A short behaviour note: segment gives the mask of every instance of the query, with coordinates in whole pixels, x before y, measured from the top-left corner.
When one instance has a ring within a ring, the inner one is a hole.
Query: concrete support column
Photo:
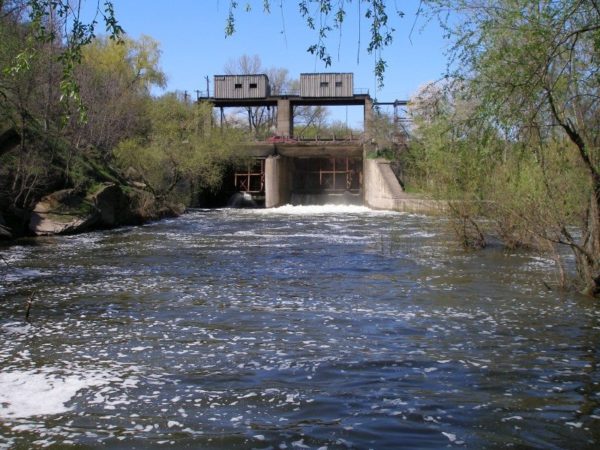
[[[278,155],[268,157],[265,162],[265,207],[269,208],[281,206],[290,203],[293,181],[293,161],[289,158]]]
[[[374,114],[373,107],[373,101],[369,95],[365,100],[364,107],[364,135],[367,140],[369,140],[372,138],[372,134],[373,114]]]
[[[277,135],[287,137],[293,137],[293,107],[289,99],[277,99],[277,129],[276,131]]]

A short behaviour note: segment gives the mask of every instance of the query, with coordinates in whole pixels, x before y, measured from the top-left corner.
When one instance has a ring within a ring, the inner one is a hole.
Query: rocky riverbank
[[[151,193],[145,190],[110,182],[96,184],[84,193],[75,189],[63,189],[44,196],[30,211],[0,211],[0,240],[11,240],[19,237],[64,234],[74,234],[97,229],[105,229],[128,225],[136,225],[166,217],[172,217],[182,214],[185,210],[184,205],[162,206]]]

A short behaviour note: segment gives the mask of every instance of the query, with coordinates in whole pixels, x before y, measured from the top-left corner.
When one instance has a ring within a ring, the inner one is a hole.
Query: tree
[[[212,115],[212,106],[208,104],[193,105],[179,100],[175,94],[167,94],[157,99],[148,99],[146,114],[149,119],[149,126],[146,132],[125,140],[118,145],[114,152],[118,165],[125,171],[140,179],[149,190],[162,202],[180,202],[189,204],[190,188],[214,189],[220,185],[222,177],[232,160],[234,149],[241,144],[244,136],[239,130],[229,129],[219,131],[211,129]]]
[[[431,13],[443,18],[442,22],[454,43],[451,53],[453,68],[449,78],[460,81],[464,98],[476,102],[465,123],[477,124],[502,139],[504,150],[494,157],[514,162],[513,179],[522,179],[526,172],[532,181],[531,190],[521,191],[520,195],[532,198],[544,193],[548,210],[539,214],[523,213],[521,224],[530,233],[552,243],[568,245],[574,253],[579,277],[584,291],[592,295],[600,295],[600,173],[599,169],[600,117],[599,101],[600,9],[596,3],[579,0],[527,0],[427,0]],[[567,183],[575,192],[561,192],[573,199],[588,195],[579,221],[581,239],[569,227],[576,218],[576,208],[569,206],[555,215],[557,190],[555,177],[561,174],[555,161],[560,161],[570,170],[562,174],[580,174],[586,185]],[[526,161],[525,166],[519,166],[518,161]]]
[[[39,43],[47,43],[53,45],[60,50],[54,55],[61,68],[61,73],[59,85],[60,97],[60,102],[64,107],[67,117],[71,114],[73,105],[79,111],[81,119],[85,119],[85,108],[80,98],[79,87],[74,76],[75,69],[81,62],[83,48],[91,43],[96,36],[96,28],[98,24],[98,17],[102,17],[105,26],[105,30],[110,38],[117,40],[122,36],[123,30],[115,18],[113,2],[109,0],[105,0],[102,6],[97,2],[96,7],[88,21],[84,20],[83,2],[71,2],[67,0],[1,0],[0,5],[0,15],[23,15],[26,11],[29,16],[30,33],[7,71],[15,73],[27,71],[38,55]]]
[[[366,49],[369,55],[375,55],[374,73],[380,86],[382,86],[387,63],[383,57],[383,51],[392,43],[395,30],[392,24],[394,18],[402,18],[405,14],[396,8],[396,4],[382,0],[357,0],[355,4],[358,27],[357,45],[360,50],[362,44],[360,30],[364,21],[369,30],[369,37]],[[328,40],[331,33],[337,32],[340,37],[344,34],[344,26],[353,0],[298,0],[298,6],[300,13],[306,22],[306,26],[316,34],[316,41],[307,48],[308,52],[315,55],[329,67],[332,63]],[[235,33],[236,12],[241,3],[237,0],[229,0],[229,13],[225,30],[226,37]],[[270,13],[273,2],[269,0],[260,0],[260,6],[265,13]],[[246,11],[252,11],[258,2],[247,1],[243,2]],[[279,7],[283,8],[283,2],[279,2]]]
[[[82,63],[75,71],[75,79],[79,86],[81,98],[87,109],[87,121],[83,124],[71,119],[69,130],[74,149],[78,150],[91,146],[98,150],[108,160],[113,149],[121,140],[130,137],[145,125],[146,100],[150,95],[151,87],[165,87],[166,77],[159,66],[160,51],[158,42],[147,36],[142,36],[137,40],[126,37],[119,42],[106,38],[97,38],[82,50]]]
[[[59,93],[60,68],[56,59],[59,49],[54,43],[33,41],[36,57],[27,61],[27,67],[15,67],[15,61],[18,61],[23,50],[23,43],[31,41],[31,27],[22,22],[25,12],[23,2],[16,1],[0,3],[0,65],[3,69],[0,73],[0,127],[3,131],[17,135],[18,145],[0,148],[0,208],[13,207],[20,208],[28,206],[35,198],[38,192],[50,183],[55,174],[49,162],[53,157],[53,152],[49,151],[47,143],[55,138],[55,128],[53,124],[57,116]]]

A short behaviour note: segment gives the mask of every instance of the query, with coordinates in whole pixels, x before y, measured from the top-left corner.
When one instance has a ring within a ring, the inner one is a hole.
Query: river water
[[[600,305],[586,297],[549,290],[542,281],[552,284],[556,277],[552,261],[536,255],[493,248],[466,254],[453,241],[441,219],[351,207],[286,207],[273,210],[197,210],[180,218],[143,226],[74,236],[42,238],[0,250],[0,371],[0,447],[105,448],[299,449],[491,448],[598,448],[600,444]],[[30,323],[24,321],[24,306],[33,291]]]

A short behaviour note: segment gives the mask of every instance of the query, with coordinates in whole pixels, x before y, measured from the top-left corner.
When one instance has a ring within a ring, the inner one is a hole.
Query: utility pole
[[[210,81],[208,74],[206,77],[205,75],[206,85],[206,96],[209,97],[210,97],[209,89],[209,85]]]

